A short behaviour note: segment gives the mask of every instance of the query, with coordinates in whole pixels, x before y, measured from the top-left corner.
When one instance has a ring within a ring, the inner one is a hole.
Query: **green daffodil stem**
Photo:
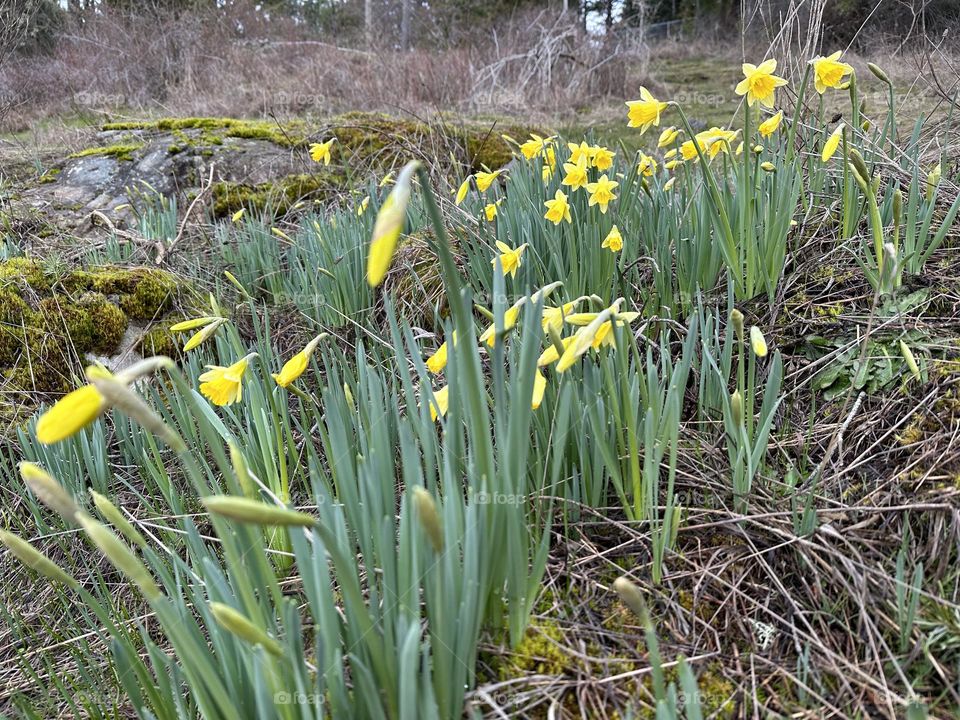
[[[807,62],[797,97],[795,110],[792,123],[787,134],[787,146],[785,156],[785,161],[788,165],[793,161],[795,154],[795,141],[799,123],[801,110],[804,105],[804,101],[805,93],[811,71],[811,65]]]

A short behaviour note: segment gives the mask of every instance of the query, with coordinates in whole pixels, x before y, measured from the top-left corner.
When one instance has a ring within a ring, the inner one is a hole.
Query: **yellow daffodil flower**
[[[534,384],[531,403],[531,408],[534,410],[538,409],[542,403],[546,387],[546,379],[542,373],[537,369],[535,372]]]
[[[555,139],[555,135],[545,138],[531,132],[530,139],[519,146],[520,151],[526,159],[530,160],[542,154],[548,144]]]
[[[757,357],[762,358],[768,354],[767,344],[762,332],[757,326],[751,326],[750,331],[750,338],[752,350]]]
[[[570,314],[580,302],[587,298],[583,296],[558,307],[543,307],[541,323],[543,331],[548,334],[552,328],[557,334],[562,330],[564,317]]]
[[[309,150],[310,156],[313,161],[318,163],[323,162],[325,166],[331,163],[331,149],[332,145],[336,140],[336,138],[332,138],[322,143],[314,143],[309,146]]]
[[[843,51],[838,51],[826,57],[819,56],[810,61],[813,66],[816,91],[822,95],[829,88],[840,88],[844,83],[844,78],[854,72],[854,68],[848,64],[839,61]]]
[[[503,325],[503,332],[504,334],[515,326],[519,317],[520,311],[529,298],[522,297],[504,312]],[[484,343],[489,347],[493,348],[496,343],[496,323],[491,323],[478,338],[479,342]]]
[[[783,112],[782,110],[766,120],[759,125],[758,129],[762,137],[769,137],[777,130],[783,118]]]
[[[837,150],[842,139],[845,125],[844,123],[840,123],[828,139],[824,145],[821,156],[822,162],[826,163],[830,160]]]
[[[578,144],[572,142],[568,143],[568,148],[571,154],[569,160],[569,162],[576,164],[582,157],[589,164],[591,157],[591,147],[584,141]]]
[[[448,359],[448,344],[445,340],[431,356],[427,358],[426,365],[429,371],[435,374],[441,373],[446,366]],[[453,332],[453,338],[454,346],[456,343],[456,332]]]
[[[672,177],[664,183],[663,187],[663,191],[670,191],[673,187],[675,183],[676,177]]]
[[[744,79],[737,85],[735,90],[738,95],[746,95],[749,107],[758,102],[765,107],[772,108],[776,88],[787,84],[786,79],[773,75],[777,66],[777,61],[769,58],[758,66],[748,63],[742,65]]]
[[[389,184],[393,183],[396,172],[392,171],[386,174],[379,183],[377,188],[382,188]]]
[[[36,424],[36,436],[39,442],[45,445],[56,443],[73,435],[93,423],[107,408],[106,401],[93,385],[86,385],[67,394],[42,415]]]
[[[247,369],[250,359],[258,355],[256,353],[251,353],[228,367],[208,365],[208,370],[199,376],[200,386],[200,392],[214,404],[220,406],[229,405],[242,400],[242,378]]]
[[[231,217],[231,222],[236,223],[240,221],[243,217],[245,213],[245,208],[241,208],[233,213]]]
[[[563,220],[571,224],[572,219],[567,197],[562,191],[558,189],[555,194],[554,199],[545,201],[545,205],[548,209],[544,217],[558,226]]]
[[[576,162],[572,162],[564,163],[563,167],[566,173],[565,177],[562,179],[561,184],[569,186],[573,190],[586,186],[589,180],[587,158],[585,155],[581,154]]]
[[[419,166],[418,161],[412,161],[403,168],[394,187],[380,208],[373,229],[373,236],[368,254],[367,265],[367,279],[371,287],[378,287],[385,278],[393,259],[394,252],[406,218],[406,211],[411,193],[412,176]]]
[[[559,360],[560,354],[555,346],[552,343],[539,357],[537,363],[538,367],[541,367],[549,365]],[[576,335],[571,335],[561,340],[561,344],[564,350],[566,350],[576,338]]]
[[[306,345],[304,349],[296,354],[287,361],[282,368],[279,374],[272,374],[273,378],[280,387],[286,388],[303,374],[307,368],[310,360],[318,344],[326,336],[326,332],[315,337]]]
[[[491,261],[494,266],[499,258],[504,276],[509,275],[513,278],[521,264],[521,256],[528,245],[527,242],[515,249],[501,241],[496,241],[496,245],[501,253],[498,257]]]
[[[586,184],[586,190],[590,193],[589,202],[589,206],[599,205],[602,214],[607,213],[608,204],[617,197],[612,191],[618,187],[619,183],[609,180],[605,173],[596,182]]]
[[[183,332],[198,328],[202,328],[188,339],[183,348],[183,352],[188,352],[194,349],[214,335],[221,325],[227,321],[223,318],[214,316],[205,316],[191,319],[175,324],[169,328],[170,332],[176,333]]]
[[[592,149],[592,165],[599,170],[603,171],[612,167],[614,158],[616,153],[603,146],[594,146]]]
[[[460,185],[455,194],[455,205],[459,206],[466,197],[469,190],[469,184],[472,176],[467,176]]]
[[[485,192],[503,171],[501,170],[490,172],[478,172],[474,175],[477,185],[479,192]]]
[[[642,135],[652,126],[659,126],[660,115],[667,107],[667,103],[659,101],[644,87],[640,86],[640,99],[626,102],[628,109],[628,127],[639,127]]]
[[[371,199],[368,194],[361,202],[358,207],[357,212],[358,217],[362,216],[368,207]]]
[[[651,156],[641,153],[638,163],[637,170],[638,174],[645,177],[652,177],[655,173],[657,169],[657,161]]]
[[[436,421],[439,416],[445,416],[449,406],[449,386],[447,385],[439,389],[431,392],[433,396],[430,400],[430,408],[431,420]]]
[[[680,132],[676,127],[670,126],[662,131],[658,139],[657,147],[662,148],[672,144],[676,139]]]
[[[601,247],[609,249],[612,253],[616,253],[622,250],[623,244],[622,236],[617,226],[613,225],[611,229],[602,243]]]
[[[488,222],[491,222],[497,217],[499,205],[503,202],[503,198],[502,198],[493,203],[488,203],[484,208],[485,217]]]

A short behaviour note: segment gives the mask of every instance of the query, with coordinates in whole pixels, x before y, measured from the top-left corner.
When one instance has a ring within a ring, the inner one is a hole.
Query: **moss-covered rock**
[[[164,315],[176,299],[178,283],[175,277],[159,269],[107,267],[87,270],[66,270],[48,267],[32,259],[16,258],[0,262],[0,374],[12,389],[27,392],[63,393],[71,389],[80,373],[87,354],[109,355],[118,351],[131,319],[149,320]]]

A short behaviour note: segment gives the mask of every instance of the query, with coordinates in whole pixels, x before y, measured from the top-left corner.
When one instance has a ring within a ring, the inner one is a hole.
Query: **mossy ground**
[[[147,268],[104,268],[89,270],[63,271],[31,259],[13,258],[0,263],[0,370],[7,385],[15,391],[61,393],[71,389],[88,352],[106,356],[117,350],[131,320],[151,320],[162,316],[171,307],[178,292],[178,280],[164,271]]]

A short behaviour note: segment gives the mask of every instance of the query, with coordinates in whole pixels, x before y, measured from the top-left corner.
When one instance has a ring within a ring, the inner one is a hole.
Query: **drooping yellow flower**
[[[315,337],[306,345],[304,349],[293,356],[284,364],[279,374],[272,374],[273,378],[280,387],[286,388],[303,374],[307,368],[310,360],[318,344],[326,336],[326,332]]]
[[[590,345],[595,351],[603,345],[613,346],[614,337],[612,333],[614,321],[619,326],[631,323],[639,317],[639,312],[612,312],[609,316],[615,319],[598,324],[590,334]],[[578,326],[590,326],[602,313],[586,313],[572,314],[565,319],[568,323]],[[610,307],[615,310],[615,305]]]
[[[497,171],[489,172],[482,171],[475,174],[475,178],[479,192],[484,192],[489,188],[496,179],[503,171],[498,169]]]
[[[491,222],[497,217],[499,205],[503,202],[504,198],[502,198],[493,203],[488,203],[484,208],[485,217],[488,222]]]
[[[546,379],[542,373],[537,369],[535,372],[534,384],[531,403],[531,408],[534,410],[538,409],[542,403],[546,387]]]
[[[525,296],[519,299],[509,308],[504,313],[502,330],[504,334],[510,330],[515,326],[522,308],[525,305],[529,298]],[[484,343],[491,348],[495,346],[497,337],[496,334],[496,322],[490,324],[478,338],[479,342]],[[533,300],[536,301],[536,295]]]
[[[309,150],[310,156],[313,161],[318,163],[322,162],[326,165],[329,165],[331,161],[331,149],[332,145],[336,140],[336,138],[332,138],[322,143],[314,143],[309,146]]]
[[[537,363],[538,367],[549,365],[559,360],[560,354],[555,346],[552,343],[539,357]],[[564,350],[568,348],[572,342],[576,339],[576,335],[571,335],[561,340],[561,344]]]
[[[208,365],[208,370],[199,376],[200,386],[200,392],[214,404],[220,406],[230,405],[242,399],[242,380],[251,358],[256,356],[256,353],[251,353],[228,367]]]
[[[368,207],[371,199],[368,194],[360,203],[357,209],[357,215],[358,217],[362,216]]]
[[[590,193],[589,202],[589,206],[599,205],[602,214],[607,213],[608,204],[617,197],[612,191],[618,187],[619,183],[609,180],[606,174],[603,174],[597,181],[586,185],[586,190]]]
[[[588,165],[592,157],[591,152],[592,148],[583,140],[580,144],[569,142],[568,144],[568,148],[571,154],[569,160],[570,163],[578,163],[582,157]]]
[[[778,128],[783,118],[783,112],[782,110],[761,123],[758,128],[758,129],[762,137],[770,137]]]
[[[675,126],[670,126],[662,131],[659,137],[657,145],[658,148],[662,148],[672,144],[678,136],[680,131]]]
[[[775,89],[787,84],[786,79],[773,75],[777,66],[777,61],[769,58],[758,66],[748,63],[741,65],[745,77],[736,87],[736,94],[741,95],[747,95],[747,104],[751,106],[758,102],[765,107],[772,108],[774,99]]]
[[[576,162],[564,163],[563,167],[566,173],[565,177],[562,179],[561,184],[569,186],[573,190],[586,186],[589,180],[588,171],[588,161],[586,156],[581,153]]]
[[[601,171],[606,170],[612,167],[614,158],[616,153],[603,146],[594,146],[592,149],[592,163],[594,167]]]
[[[39,442],[45,445],[56,443],[73,435],[90,425],[107,409],[106,399],[91,385],[86,385],[65,395],[40,417],[36,426],[36,436]]]
[[[612,253],[616,253],[622,250],[623,244],[622,236],[617,226],[613,225],[611,229],[602,243],[601,247],[609,249]]]
[[[431,420],[436,421],[439,416],[445,416],[448,410],[449,404],[449,385],[446,385],[439,389],[431,392],[433,396],[429,401]]]
[[[843,136],[845,124],[841,122],[834,131],[825,143],[821,155],[822,162],[827,163],[832,157],[838,148]]]
[[[563,221],[571,223],[572,219],[567,197],[562,191],[558,189],[555,194],[554,199],[545,201],[545,205],[548,209],[544,217],[558,226]]]
[[[448,359],[448,344],[445,340],[431,356],[426,359],[426,366],[430,372],[437,374],[443,371],[446,366]],[[456,344],[456,333],[454,330],[453,337],[453,343]]]
[[[638,174],[647,177],[651,177],[657,172],[657,161],[651,156],[641,153],[638,163],[637,170]]]
[[[628,109],[628,127],[639,127],[642,135],[652,126],[659,126],[660,115],[667,107],[667,103],[659,101],[644,87],[640,86],[640,99],[626,102]]]
[[[472,176],[467,176],[460,185],[455,194],[455,205],[459,206],[466,197],[469,190],[469,183]]]
[[[515,249],[501,241],[496,241],[496,245],[502,254],[490,262],[495,266],[499,259],[504,276],[509,275],[513,278],[521,264],[521,256],[528,245],[527,242]]]
[[[729,153],[732,142],[739,135],[739,130],[728,130],[716,127],[697,133],[693,140],[688,140],[681,144],[680,153],[685,161],[696,161],[700,158],[697,149],[699,145],[700,152],[712,159],[721,151]]]
[[[557,307],[543,307],[541,322],[543,331],[548,334],[551,329],[558,334],[562,330],[564,317],[570,314],[585,297],[581,297]]]
[[[538,156],[543,153],[547,144],[554,140],[555,136],[544,138],[531,132],[530,139],[519,146],[520,151],[526,159],[530,160]]]
[[[813,66],[816,91],[822,95],[828,88],[838,88],[843,84],[845,76],[854,73],[854,68],[848,64],[839,61],[843,51],[838,51],[826,57],[819,56],[810,61]]]
[[[412,176],[419,166],[418,161],[412,161],[403,168],[394,187],[380,208],[373,229],[373,236],[368,254],[367,265],[367,274],[368,284],[373,288],[381,284],[390,267],[399,237],[403,228],[406,217],[406,210],[410,199]]]

